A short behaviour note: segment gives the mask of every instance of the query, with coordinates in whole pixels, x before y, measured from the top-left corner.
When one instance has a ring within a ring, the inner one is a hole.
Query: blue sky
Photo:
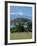
[[[32,7],[20,6],[10,6],[10,15],[11,19],[20,18],[30,18],[31,20],[32,16]]]

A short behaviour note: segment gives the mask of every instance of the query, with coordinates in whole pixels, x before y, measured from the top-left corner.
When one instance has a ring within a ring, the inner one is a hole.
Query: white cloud
[[[25,15],[21,12],[14,12],[9,14],[11,14],[12,15],[21,16]]]
[[[23,16],[23,13],[22,12],[18,12],[17,15],[19,16]]]

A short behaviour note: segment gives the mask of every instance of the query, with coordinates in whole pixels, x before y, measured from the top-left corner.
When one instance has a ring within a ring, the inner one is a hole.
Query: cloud
[[[23,13],[22,12],[18,12],[17,15],[18,16],[23,16]]]
[[[17,17],[21,16],[21,18],[24,14],[21,12],[14,12],[9,14],[12,16],[12,15],[16,15]]]

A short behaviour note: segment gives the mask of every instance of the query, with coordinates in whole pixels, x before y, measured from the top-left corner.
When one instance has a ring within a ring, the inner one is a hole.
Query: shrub
[[[32,32],[32,26],[28,26],[28,31]]]
[[[10,31],[11,33],[16,32],[15,28],[16,29],[15,27],[11,28]]]
[[[32,32],[32,22],[28,22],[28,28],[27,26],[28,30],[28,31]]]
[[[25,27],[20,25],[16,27],[16,32],[24,32],[25,29],[23,28]]]

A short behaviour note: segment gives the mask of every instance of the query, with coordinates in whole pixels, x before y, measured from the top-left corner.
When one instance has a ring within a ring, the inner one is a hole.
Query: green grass
[[[32,32],[17,32],[15,33],[10,33],[10,40],[14,40],[21,39],[32,39]]]

